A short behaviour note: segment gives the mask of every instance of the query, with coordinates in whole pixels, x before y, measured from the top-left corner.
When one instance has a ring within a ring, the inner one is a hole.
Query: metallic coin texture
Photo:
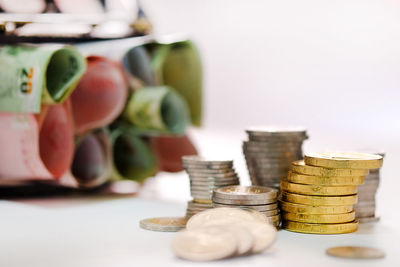
[[[344,258],[361,259],[378,259],[383,258],[385,257],[385,253],[381,250],[376,248],[369,247],[353,246],[340,246],[338,247],[333,247],[326,249],[326,253],[331,256]]]
[[[152,218],[146,219],[140,221],[140,227],[147,230],[157,231],[168,232],[176,232],[186,227],[186,222],[187,222],[186,218],[180,217],[160,217],[156,218]]]

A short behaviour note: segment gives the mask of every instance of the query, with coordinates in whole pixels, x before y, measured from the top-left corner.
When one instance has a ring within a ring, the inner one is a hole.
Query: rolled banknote
[[[172,87],[187,101],[190,111],[192,125],[200,126],[202,117],[202,66],[200,57],[197,49],[193,42],[189,41],[182,41],[169,44],[160,44],[154,49],[152,59],[152,66],[158,80],[159,84],[164,84]],[[151,44],[145,45],[150,47]]]
[[[166,86],[160,86],[158,87],[146,87],[135,91],[128,100],[126,107],[123,113],[124,117],[140,130],[156,133],[173,133],[180,134],[184,132],[189,122],[189,112],[185,100],[171,88]]]
[[[42,101],[45,104],[62,103],[70,94],[84,73],[86,66],[86,62],[80,53],[71,46],[52,45],[38,46],[27,46],[17,45],[15,46],[5,46],[0,49],[0,88],[0,111],[9,112],[39,113]]]
[[[117,180],[128,179],[140,182],[147,178],[156,174],[157,170],[157,165],[156,160],[147,142],[141,137],[135,131],[130,125],[119,124],[111,132],[111,137],[113,158],[112,179]]]
[[[70,170],[66,173],[63,176],[57,183],[64,186],[84,188],[91,188],[99,186],[105,183],[110,179],[112,162],[111,143],[108,130],[106,129],[97,129],[97,130],[90,132],[83,136],[76,139],[76,143],[72,165]]]
[[[117,64],[103,57],[95,56],[89,56],[87,59],[87,70],[71,96],[71,101],[74,121],[77,133],[82,134],[92,129],[103,127],[109,124],[117,118],[123,110],[127,97],[127,85],[121,69]]]
[[[67,101],[64,104],[52,105],[43,110],[46,114],[42,115],[39,123],[39,119],[32,114],[8,113],[0,113],[0,179],[23,180],[38,180],[54,179],[60,177],[70,168],[72,161],[74,148],[73,129],[71,116]]]
[[[183,170],[182,164],[181,160],[182,156],[189,155],[197,155],[197,151],[195,147],[190,139],[186,134],[181,136],[161,136],[149,137],[152,149],[157,159],[160,171],[173,172],[178,172]]]

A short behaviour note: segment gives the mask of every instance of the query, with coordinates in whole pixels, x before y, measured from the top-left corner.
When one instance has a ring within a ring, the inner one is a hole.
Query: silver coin
[[[157,218],[153,218],[145,219],[140,221],[140,227],[147,230],[157,231],[170,232],[175,232],[185,228],[187,222],[186,218],[180,217],[159,217]]]
[[[218,189],[214,190],[214,196],[217,198],[221,198],[241,200],[253,200],[276,199],[278,194],[277,190],[271,188],[259,186],[225,186],[227,187],[222,187]]]
[[[185,171],[190,174],[190,173],[207,174],[216,174],[227,173],[234,172],[236,171],[232,168],[220,169],[211,169],[193,168],[186,168]]]
[[[227,199],[223,199],[213,196],[212,199],[213,202],[220,204],[240,205],[265,205],[270,204],[278,202],[277,201],[276,199],[267,199],[257,200],[259,199],[251,200],[245,200]]]
[[[369,194],[361,193],[361,195],[358,191],[358,198],[359,202],[364,201],[375,201],[375,194]]]
[[[375,208],[374,210],[364,211],[366,210],[360,211],[356,209],[355,210],[355,214],[356,218],[371,217],[375,216]]]
[[[366,223],[377,222],[381,219],[378,217],[372,216],[370,217],[357,217],[357,218],[360,224],[361,223]]]
[[[195,173],[191,173],[188,175],[190,179],[191,178],[224,178],[237,177],[237,173],[235,172],[226,172],[228,173],[213,174],[209,174]]]
[[[245,133],[250,133],[271,136],[306,136],[306,130],[304,127],[300,127],[296,126],[295,127],[289,126],[252,126],[245,129]]]
[[[238,248],[238,240],[233,231],[224,228],[220,226],[209,226],[189,230],[185,230],[176,235],[172,242],[172,249],[175,254],[176,255],[181,258],[194,261],[211,261],[229,257],[233,255]]]
[[[273,215],[278,215],[280,213],[279,210],[280,209],[276,209],[274,210],[264,211],[260,211],[261,213],[268,217],[275,216]]]
[[[278,209],[278,204],[276,203],[274,203],[266,205],[239,205],[225,204],[213,203],[213,206],[216,207],[232,207],[246,209],[253,209],[259,211],[265,211],[274,210]]]

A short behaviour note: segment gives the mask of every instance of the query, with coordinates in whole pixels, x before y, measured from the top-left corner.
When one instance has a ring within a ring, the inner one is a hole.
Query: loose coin
[[[297,194],[296,194],[283,191],[281,193],[281,200],[288,202],[296,203],[300,204],[316,206],[340,206],[353,205],[357,203],[357,195],[341,196],[313,196]]]
[[[332,247],[327,249],[326,252],[328,255],[338,257],[344,258],[363,259],[376,259],[383,258],[385,257],[385,253],[381,250],[376,248],[369,247],[353,246],[341,246],[337,247]]]
[[[238,247],[238,241],[234,232],[222,227],[214,226],[210,226],[206,227],[200,227],[189,231],[185,230],[177,234],[172,242],[172,249],[175,254],[176,255],[181,258],[194,261],[209,261],[216,260],[228,257],[234,254]]]
[[[357,186],[328,186],[312,185],[308,185],[292,183],[285,181],[281,181],[280,185],[281,189],[289,192],[307,195],[324,196],[341,196],[352,195],[357,193]]]
[[[214,196],[219,199],[228,199],[233,200],[231,199],[240,200],[253,200],[276,199],[278,192],[277,190],[272,188],[261,186],[225,186],[227,187],[222,187],[214,190]]]
[[[153,218],[145,219],[140,221],[140,227],[147,230],[157,231],[168,232],[175,232],[185,228],[187,222],[186,218],[180,217],[159,217],[157,218]]]
[[[355,217],[355,212],[353,211],[354,212],[339,214],[307,214],[295,213],[283,212],[282,215],[283,219],[291,221],[301,222],[308,223],[327,224],[338,223],[345,223],[349,222],[354,221]]]
[[[315,166],[330,168],[355,169],[373,169],[380,168],[383,163],[383,157],[379,155],[373,154],[362,153],[348,152],[323,152],[319,153],[314,153],[306,154],[304,158],[305,164]]]
[[[287,179],[289,182],[301,184],[320,185],[359,185],[363,184],[365,176],[347,176],[349,177],[343,176],[329,177],[309,175],[301,174],[289,171]]]
[[[251,252],[255,254],[255,253],[259,253],[265,250],[271,246],[274,242],[276,239],[276,230],[272,225],[258,222],[250,221],[242,221],[240,222],[235,222],[234,224],[247,228],[252,234],[255,239],[255,241]]]
[[[280,200],[280,204],[281,210],[288,212],[294,213],[307,214],[338,214],[352,212],[353,210],[353,205],[337,206],[315,206],[307,205],[292,203]]]
[[[304,233],[317,234],[338,234],[349,233],[357,231],[358,227],[358,221],[356,220],[352,222],[347,223],[335,224],[322,224],[306,223],[284,220],[281,227],[289,231]]]
[[[368,170],[360,169],[336,169],[319,167],[306,165],[303,160],[299,160],[292,163],[292,171],[302,174],[329,177],[334,176],[364,176],[368,174]]]

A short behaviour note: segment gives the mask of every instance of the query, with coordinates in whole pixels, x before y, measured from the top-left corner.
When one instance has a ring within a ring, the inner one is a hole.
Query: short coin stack
[[[360,223],[374,222],[379,220],[379,217],[376,217],[375,212],[376,205],[375,198],[379,186],[380,180],[380,169],[372,169],[369,173],[365,178],[364,184],[360,185],[358,188],[358,203],[354,206],[356,218],[358,219]],[[375,153],[383,157],[384,157],[384,153]]]
[[[239,185],[239,178],[233,167],[233,160],[207,160],[198,156],[182,156],[182,163],[184,168],[188,174],[190,181],[190,186],[191,194],[194,199],[188,202],[186,217],[188,218],[201,211],[212,208],[212,194],[214,189],[225,186],[232,185]]]
[[[214,190],[212,201],[214,207],[232,207],[250,210],[254,210],[258,211],[267,217],[269,222],[276,227],[278,227],[280,223],[280,213],[278,207],[277,200],[278,194],[278,190],[269,187],[259,186],[226,186]]]
[[[280,180],[286,177],[291,162],[302,159],[302,142],[308,138],[305,129],[291,128],[286,129],[282,128],[262,127],[255,128],[256,127],[245,130],[248,135],[248,141],[244,141],[242,146],[251,181],[253,185],[259,185],[279,188],[279,184]]]
[[[355,218],[355,214],[353,205],[357,203],[357,186],[363,183],[366,175],[369,169],[379,168],[382,164],[382,157],[377,155],[360,153],[329,152],[325,153],[315,153],[306,155],[304,161],[299,161],[293,162],[292,167],[287,179],[281,182],[281,192],[280,201],[282,214],[282,228],[296,232],[320,234],[335,234],[355,232],[358,228],[358,222]]]

